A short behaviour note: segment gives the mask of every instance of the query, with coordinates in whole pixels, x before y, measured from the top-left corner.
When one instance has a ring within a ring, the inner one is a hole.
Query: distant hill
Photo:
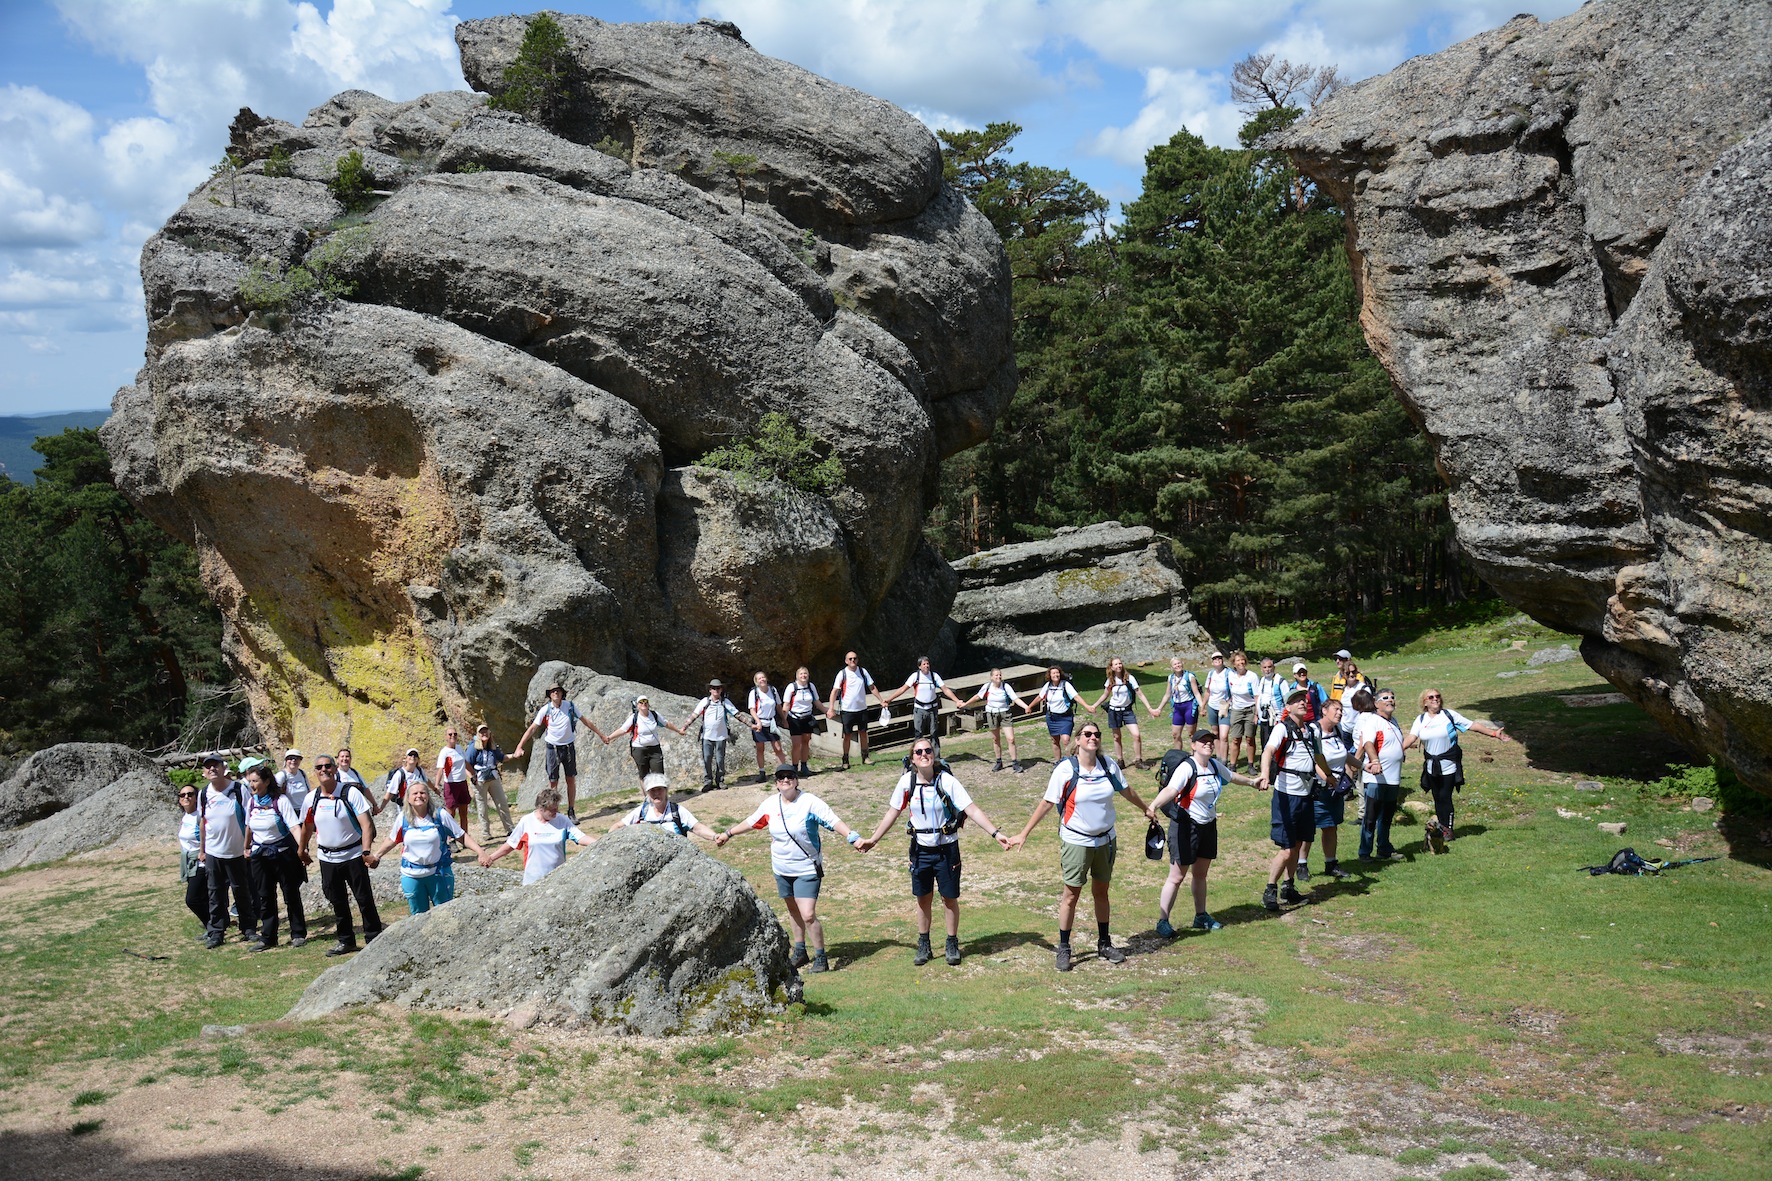
[[[0,416],[0,471],[22,483],[34,483],[36,468],[43,458],[31,449],[32,442],[39,437],[59,434],[68,428],[96,428],[109,417],[109,410],[85,411],[27,416]]]

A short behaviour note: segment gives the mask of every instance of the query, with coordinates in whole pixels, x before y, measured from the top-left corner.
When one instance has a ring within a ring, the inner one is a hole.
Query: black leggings
[[[198,863],[193,868],[190,877],[185,880],[185,904],[194,916],[207,928],[209,919],[209,903],[207,873],[203,863]]]
[[[1433,801],[1437,820],[1443,829],[1451,831],[1454,821],[1454,793],[1457,787],[1457,780],[1452,776],[1423,774],[1422,785],[1429,793]]]
[[[257,896],[260,910],[260,940],[266,944],[275,945],[278,937],[279,919],[277,896],[280,890],[288,913],[291,938],[305,939],[307,934],[305,910],[300,891],[307,875],[294,848],[290,847],[275,855],[256,855],[249,858],[254,890]]]

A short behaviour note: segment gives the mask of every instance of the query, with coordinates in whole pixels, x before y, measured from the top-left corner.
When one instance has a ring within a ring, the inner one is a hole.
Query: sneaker
[[[822,973],[830,970],[826,953],[822,949],[813,956],[809,970],[814,973]]]
[[[913,962],[915,966],[920,967],[927,964],[932,957],[932,949],[929,939],[925,938],[918,941]]]
[[[1269,883],[1264,890],[1262,897],[1262,906],[1269,911],[1278,912],[1281,908],[1279,903],[1277,886]]]
[[[1310,877],[1310,871],[1307,862],[1300,860],[1297,866],[1296,873],[1296,879],[1299,881],[1308,881]]]
[[[1406,855],[1399,851],[1393,851],[1388,854],[1381,854],[1378,859],[1382,861],[1388,861],[1399,862],[1408,860]]]
[[[805,948],[802,946],[796,946],[793,950],[790,959],[790,963],[792,967],[797,968],[805,967],[809,962]]]
[[[1338,862],[1330,862],[1325,865],[1324,873],[1332,879],[1343,880],[1350,878],[1351,874],[1339,868]]]
[[[1292,881],[1287,881],[1280,886],[1279,897],[1282,902],[1289,905],[1302,903],[1306,901],[1306,897],[1298,890]]]
[[[1026,770],[1019,761],[1012,762],[1012,771],[1017,774],[1023,774]]]
[[[337,957],[355,953],[358,949],[357,944],[338,941],[324,953],[328,957]]]
[[[576,823],[578,818],[576,817],[575,805],[573,806],[569,806],[567,810],[567,815],[570,821]]]
[[[1097,952],[1098,958],[1106,962],[1118,964],[1126,958],[1124,952],[1116,948],[1107,940],[1098,941]]]
[[[1066,944],[1060,944],[1056,951],[1056,970],[1060,972],[1068,972],[1072,970],[1072,948]]]
[[[841,762],[841,769],[845,771],[850,770],[851,765],[849,757],[844,757]]]
[[[962,961],[962,955],[957,938],[950,937],[946,942],[944,954],[946,964],[950,966],[958,966]]]
[[[1212,931],[1222,929],[1223,924],[1208,913],[1203,912],[1196,914],[1193,923],[1193,928],[1197,930]]]
[[[865,754],[862,757],[861,761],[864,766],[871,766],[873,762],[871,755]]]
[[[1174,937],[1176,933],[1170,921],[1166,918],[1160,918],[1157,922],[1155,928],[1155,932],[1158,937],[1167,939]]]
[[[995,760],[991,770],[994,773],[1000,773],[1003,769],[1003,761],[999,758]]]
[[[293,949],[303,947],[307,944],[308,940],[306,936],[299,936],[291,938],[290,945]]]

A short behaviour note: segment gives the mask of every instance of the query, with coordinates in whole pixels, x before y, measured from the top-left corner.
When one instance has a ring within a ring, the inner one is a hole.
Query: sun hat
[[[664,773],[653,772],[646,775],[643,781],[643,787],[645,791],[649,792],[657,788],[668,788],[668,778]]]

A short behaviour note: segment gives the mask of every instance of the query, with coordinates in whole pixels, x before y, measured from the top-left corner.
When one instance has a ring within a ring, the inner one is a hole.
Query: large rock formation
[[[65,809],[134,771],[160,773],[154,760],[128,746],[112,743],[68,742],[33,752],[0,787],[0,830],[37,822]]]
[[[960,661],[966,667],[1019,662],[1104,664],[1116,654],[1131,664],[1180,656],[1192,666],[1203,663],[1214,642],[1191,615],[1186,591],[1168,540],[1146,527],[1126,527],[1113,520],[1082,528],[1060,529],[1049,539],[1008,545],[968,556],[955,564],[961,586],[951,612],[959,631]]]
[[[175,838],[180,814],[174,788],[165,772],[153,760],[127,746],[108,743],[65,743],[33,753],[0,788],[0,870],[47,862],[77,853],[143,843],[168,844]]]
[[[1606,0],[1548,25],[1527,17],[1337,94],[1309,121],[1276,140],[1346,208],[1366,335],[1435,445],[1462,545],[1493,587],[1543,623],[1582,634],[1585,659],[1690,746],[1723,757],[1754,786],[1772,792],[1772,544],[1772,417],[1772,203],[1772,3],[1741,0],[1672,5],[1653,0]]]
[[[322,973],[288,1014],[293,1019],[320,1019],[348,1006],[391,1002],[415,1008],[473,1010],[532,1009],[542,1021],[593,1023],[614,1029],[656,1035],[744,1029],[799,995],[800,979],[790,964],[787,937],[770,910],[735,869],[693,847],[688,840],[643,825],[609,834],[534,886],[460,900],[395,924],[348,962]]]
[[[355,90],[338,95],[297,126],[242,111],[231,144],[245,168],[203,185],[144,248],[142,264],[149,328],[147,366],[117,398],[105,434],[120,487],[161,525],[194,543],[262,732],[307,747],[350,742],[366,764],[389,758],[445,718],[488,718],[512,736],[534,668],[549,658],[690,692],[705,678],[834,659],[862,639],[878,664],[903,664],[941,628],[953,578],[919,533],[941,458],[984,439],[1014,385],[1006,259],[990,224],[943,181],[935,138],[905,111],[755,53],[730,25],[619,25],[560,15],[573,57],[566,108],[546,128],[460,92],[395,103]],[[750,438],[768,412],[783,411],[846,471],[845,487],[828,498],[695,465],[711,449]],[[458,26],[465,75],[478,89],[499,93],[527,23],[512,16]],[[367,211],[349,212],[325,183],[346,151],[359,150],[381,195]]]

